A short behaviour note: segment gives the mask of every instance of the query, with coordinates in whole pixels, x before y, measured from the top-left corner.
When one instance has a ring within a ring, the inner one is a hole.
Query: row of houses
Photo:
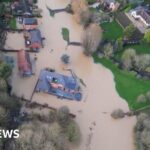
[[[43,40],[40,30],[38,28],[38,22],[36,18],[31,18],[25,17],[27,18],[23,18],[22,22],[22,26],[24,31],[25,47],[36,52],[38,52],[40,48],[44,47],[43,46],[42,41]],[[18,69],[19,71],[21,76],[26,76],[24,77],[31,76],[33,73],[33,66],[32,68],[33,64],[32,65],[31,60],[29,52],[28,52],[24,50],[20,50],[18,53],[17,58],[18,56]]]
[[[45,69],[41,71],[38,81],[35,88],[35,92],[42,92],[54,95],[62,99],[64,98],[67,99],[80,101],[82,98],[82,94],[80,86],[76,77],[72,76],[67,76]],[[40,51],[39,50],[43,45],[42,43],[43,39],[40,31],[38,28],[38,23],[37,19],[29,17],[22,17],[22,26],[24,31],[25,47],[36,52]],[[33,73],[33,63],[31,60],[29,52],[24,50],[19,50],[17,54],[18,64],[18,69],[21,76],[26,77],[30,77]],[[30,11],[30,9],[23,7],[22,3],[15,3],[15,5],[14,10],[18,12],[17,13],[21,10],[27,14],[25,15],[29,15]],[[22,0],[25,4],[27,0]]]
[[[25,46],[28,48],[37,52],[39,51],[39,49],[43,47],[43,40],[40,30],[38,28],[38,23],[36,19],[34,18],[24,18],[23,23],[24,34],[25,42]]]

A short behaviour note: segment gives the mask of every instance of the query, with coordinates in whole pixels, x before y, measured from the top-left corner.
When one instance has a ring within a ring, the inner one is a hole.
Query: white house
[[[150,14],[146,9],[142,7],[139,7],[131,11],[131,15],[136,19],[141,21],[148,27],[150,27]]]

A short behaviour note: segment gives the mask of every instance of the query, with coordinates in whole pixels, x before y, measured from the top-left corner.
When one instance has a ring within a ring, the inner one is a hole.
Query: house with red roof
[[[21,76],[27,76],[25,77],[30,76],[32,75],[32,65],[30,60],[30,56],[28,52],[24,50],[20,50],[20,52],[19,50],[17,54],[18,64],[18,69]]]

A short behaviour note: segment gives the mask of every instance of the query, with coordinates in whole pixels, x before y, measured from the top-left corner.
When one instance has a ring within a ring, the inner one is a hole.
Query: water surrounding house
[[[76,79],[77,78],[75,78],[71,76],[67,76],[54,72],[53,72],[46,70],[42,70],[40,74],[39,78],[35,91],[38,92],[43,92],[55,95],[60,98],[65,98],[67,99],[80,101],[82,97],[82,95],[80,91],[81,90],[79,85]]]

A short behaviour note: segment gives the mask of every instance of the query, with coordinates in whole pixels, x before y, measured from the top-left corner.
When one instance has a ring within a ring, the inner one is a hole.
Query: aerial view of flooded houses
[[[150,150],[150,0],[1,0],[0,3],[0,150],[103,150]]]

